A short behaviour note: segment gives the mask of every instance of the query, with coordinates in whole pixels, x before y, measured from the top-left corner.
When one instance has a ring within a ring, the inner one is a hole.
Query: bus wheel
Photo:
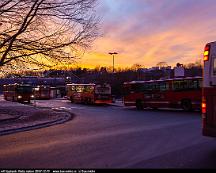
[[[136,103],[136,108],[139,110],[143,110],[143,107],[142,100],[137,100]]]
[[[181,106],[184,111],[191,111],[192,109],[192,105],[190,100],[182,100]]]

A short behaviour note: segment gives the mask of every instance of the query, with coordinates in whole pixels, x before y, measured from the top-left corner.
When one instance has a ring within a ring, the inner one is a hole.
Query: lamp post
[[[32,97],[33,95],[33,103],[34,107],[38,106],[36,104],[36,97],[34,93],[34,91]],[[32,68],[33,72],[37,72],[39,69],[38,68],[36,69],[37,68],[33,69]],[[36,81],[33,85],[35,86],[36,85]],[[38,77],[37,76],[37,78],[38,78]],[[33,82],[32,81],[32,83],[33,83]]]
[[[114,56],[118,54],[117,52],[110,52],[109,54],[113,56],[113,74],[115,70],[114,69]]]

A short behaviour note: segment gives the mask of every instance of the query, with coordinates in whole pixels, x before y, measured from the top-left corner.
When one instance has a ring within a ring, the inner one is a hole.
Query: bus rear
[[[50,93],[51,91],[49,86],[45,86],[41,85],[42,86],[38,86],[34,88],[33,87],[33,91],[35,99],[50,99]]]
[[[216,137],[216,42],[211,42],[213,43],[209,43],[205,46],[204,55],[204,60],[203,79],[203,84],[202,103],[202,111],[203,131],[203,135],[206,136]]]
[[[33,95],[32,86],[28,85],[18,85],[16,88],[16,92],[15,90],[17,97],[17,101],[20,102],[26,102],[30,103],[30,101],[33,97]]]
[[[32,92],[32,86],[25,84],[27,85],[23,84],[10,84],[8,85],[4,85],[4,99],[9,101],[26,102],[30,103],[30,101],[33,97]]]
[[[95,100],[94,102],[97,104],[105,104],[112,103],[111,87],[109,84],[104,84],[100,85],[96,85],[95,88],[95,92],[94,99],[95,97],[94,101]]]
[[[97,85],[95,84],[67,84],[66,89],[67,93],[67,97],[72,103],[76,103],[93,104],[103,104],[112,103],[111,86],[108,84]]]

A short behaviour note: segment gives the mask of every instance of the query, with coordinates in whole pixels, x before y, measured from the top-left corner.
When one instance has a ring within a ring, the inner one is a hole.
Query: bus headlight
[[[34,98],[34,95],[31,95],[31,98]]]
[[[21,99],[23,97],[19,95],[18,98],[19,99]]]

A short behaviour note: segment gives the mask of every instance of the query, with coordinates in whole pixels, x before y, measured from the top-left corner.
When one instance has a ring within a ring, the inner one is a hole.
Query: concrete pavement
[[[49,126],[58,124],[63,123],[73,118],[73,114],[70,113],[63,110],[55,110],[48,108],[40,108],[36,107],[33,105],[26,105],[14,102],[10,102],[2,100],[0,100],[0,136],[13,133],[20,132],[28,130],[36,129]]]
[[[0,167],[5,168],[64,168],[66,169],[75,168],[134,168],[215,168],[215,139],[203,137],[201,131],[201,116],[199,112],[185,112],[181,110],[155,110],[147,109],[142,111],[138,111],[133,107],[122,107],[99,105],[91,105],[73,104],[66,100],[51,100],[48,102],[45,100],[37,101],[37,106],[48,107],[63,109],[76,113],[76,118],[66,123],[56,126],[10,135],[1,136],[0,141]]]

